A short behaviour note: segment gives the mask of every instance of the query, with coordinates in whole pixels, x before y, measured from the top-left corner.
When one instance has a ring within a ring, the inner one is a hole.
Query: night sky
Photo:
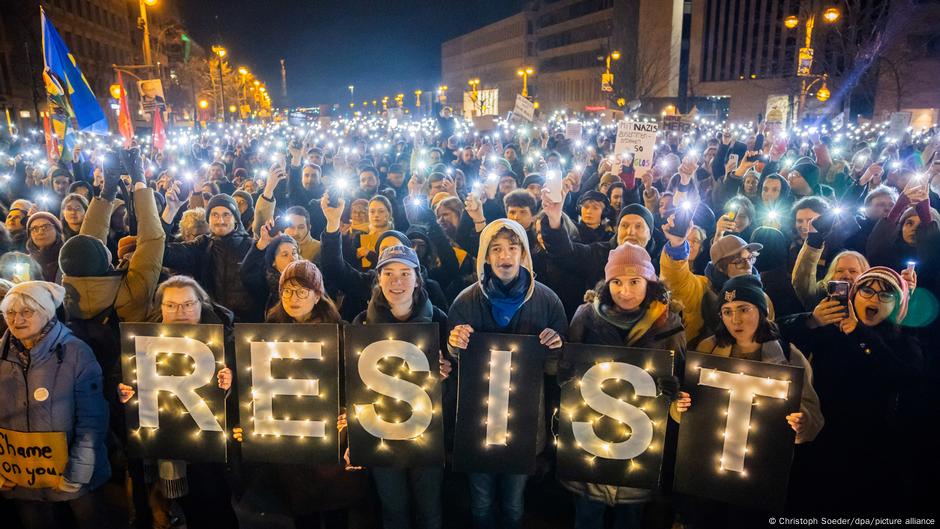
[[[186,0],[179,4],[190,33],[204,47],[221,42],[230,52],[234,68],[244,64],[257,76],[266,82],[275,104],[280,106],[280,57],[286,59],[288,90],[291,106],[349,102],[348,85],[354,84],[357,103],[404,91],[413,100],[412,91],[419,88],[426,90],[436,87],[440,80],[440,45],[445,41],[521,11],[521,0],[444,0],[434,1],[400,0],[371,1],[365,0],[242,0]]]

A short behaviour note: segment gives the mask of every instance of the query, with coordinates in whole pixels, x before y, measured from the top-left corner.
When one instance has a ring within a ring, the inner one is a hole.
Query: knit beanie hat
[[[80,277],[88,277],[105,275],[110,271],[111,254],[105,245],[98,239],[92,236],[79,234],[68,239],[61,248],[59,256],[59,266],[65,276]]]
[[[236,220],[237,225],[240,225],[240,217],[241,213],[238,209],[237,204],[231,196],[227,194],[221,193],[211,197],[207,204],[205,209],[206,213],[206,221],[209,221],[211,210],[216,207],[224,207],[230,210]]]
[[[609,201],[608,196],[598,191],[590,190],[581,195],[578,201],[579,206],[583,205],[584,202],[591,201],[595,201],[601,203],[604,208],[609,207]]]
[[[767,298],[764,293],[762,283],[758,275],[746,274],[745,275],[737,276],[726,281],[723,286],[719,295],[720,309],[724,304],[736,301],[741,301],[750,303],[758,307],[762,316],[766,317],[768,314],[768,307]]]
[[[901,216],[897,226],[903,226],[906,220],[912,216],[917,214],[916,208],[913,205],[905,210]],[[930,216],[933,222],[940,224],[940,214],[934,208],[929,208]]]
[[[286,284],[292,280],[297,282],[303,287],[311,290],[318,296],[322,296],[324,292],[323,277],[321,272],[317,266],[308,260],[301,259],[293,262],[288,265],[282,273],[279,282],[279,290],[283,290]]]
[[[254,202],[250,194],[244,190],[240,189],[233,192],[232,196],[234,201],[234,197],[240,197],[244,200],[250,205]]]
[[[27,233],[35,221],[40,219],[44,219],[50,222],[58,234],[62,234],[62,226],[61,221],[52,214],[48,212],[37,212],[31,215],[30,215],[27,221]]]
[[[907,315],[910,295],[908,283],[899,273],[890,268],[882,266],[875,266],[858,276],[852,286],[850,292],[849,299],[853,300],[860,287],[874,280],[878,280],[894,289],[899,301],[895,310],[895,323],[900,324]]]
[[[56,309],[63,304],[65,293],[65,289],[61,286],[57,284],[44,281],[28,281],[16,284],[7,292],[2,305],[4,309],[15,295],[23,295],[35,301],[41,308],[48,319],[55,318]]]
[[[545,182],[545,178],[541,175],[537,173],[533,173],[525,177],[523,181],[522,187],[526,188],[530,185],[536,184],[544,187]]]
[[[642,205],[635,203],[631,203],[621,209],[620,213],[617,220],[617,224],[619,227],[620,222],[625,215],[637,215],[643,218],[646,223],[651,234],[654,234],[654,222],[652,213]]]
[[[820,174],[819,167],[809,157],[803,157],[796,161],[791,170],[798,172],[808,184],[811,189],[816,190],[818,189]]]
[[[387,237],[393,237],[401,244],[411,247],[413,244],[410,238],[405,234],[396,230],[387,230],[377,237],[375,245],[373,249],[378,254],[382,243]]]
[[[132,235],[131,235],[120,238],[118,242],[117,249],[117,256],[119,260],[123,259],[127,254],[135,251],[137,244],[137,237]]]
[[[627,241],[608,253],[608,260],[605,266],[605,281],[609,282],[616,277],[625,275],[642,277],[650,282],[658,282],[658,278],[648,253],[644,248]]]

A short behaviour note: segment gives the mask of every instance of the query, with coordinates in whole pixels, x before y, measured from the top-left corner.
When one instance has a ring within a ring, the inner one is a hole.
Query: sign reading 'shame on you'
[[[347,421],[350,463],[357,466],[400,467],[441,466],[450,448],[460,471],[526,473],[533,470],[540,424],[542,383],[548,351],[534,337],[474,333],[449,383],[459,383],[456,424],[445,424],[438,361],[440,345],[438,324],[348,325],[341,331],[337,325],[236,324],[233,343],[227,344],[221,325],[122,324],[122,362],[125,381],[137,390],[127,407],[128,442],[132,455],[194,461],[225,461],[232,428],[242,428],[242,458],[260,462],[323,464],[339,462],[343,436],[336,427],[343,418]],[[657,391],[657,378],[672,375],[674,351],[567,344],[562,354],[574,379],[565,380],[556,440],[560,476],[564,479],[656,489],[666,442],[669,400]],[[737,432],[787,424],[784,415],[799,407],[799,369],[704,355],[684,382],[700,388],[688,421],[682,422],[677,450],[677,479],[684,491],[736,503],[761,502],[757,495],[786,486],[793,443],[761,435],[741,436]],[[777,404],[752,411],[750,401],[711,395],[702,391],[732,391],[750,383]],[[26,463],[11,458],[6,443],[0,451],[0,468],[6,478],[15,464],[24,470]],[[218,371],[227,367],[236,375],[229,393],[217,387]],[[709,432],[714,441],[705,448],[690,431]],[[65,464],[59,459],[42,467],[60,474]],[[445,430],[455,432],[453,446],[445,447]],[[705,457],[722,461],[722,465],[696,464]],[[741,486],[760,482],[763,487]]]

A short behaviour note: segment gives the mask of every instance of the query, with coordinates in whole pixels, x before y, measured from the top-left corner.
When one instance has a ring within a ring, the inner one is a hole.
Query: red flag
[[[162,121],[161,112],[158,105],[154,110],[153,115],[152,148],[158,151],[163,151],[165,146],[166,140],[164,125]]]
[[[47,157],[50,162],[54,162],[58,160],[59,156],[58,142],[57,138],[53,135],[52,127],[50,118],[48,114],[44,112],[43,117],[43,123]]]
[[[130,148],[133,137],[133,127],[128,107],[126,95],[126,91],[123,86],[122,75],[119,69],[117,73],[118,78],[117,83],[120,88],[119,104],[118,127],[120,134],[125,138],[124,145],[125,148]]]

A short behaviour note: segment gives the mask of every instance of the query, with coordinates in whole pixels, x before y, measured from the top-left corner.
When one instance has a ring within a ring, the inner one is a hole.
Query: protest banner
[[[140,97],[139,105],[142,111],[146,113],[153,113],[157,108],[162,111],[166,109],[166,101],[161,79],[147,79],[137,81],[138,92]]]
[[[19,487],[30,488],[57,488],[68,463],[69,455],[66,432],[23,432],[0,428],[0,476]]]
[[[535,336],[482,333],[473,333],[468,348],[460,356],[458,378],[458,402],[454,449],[454,466],[457,471],[520,474],[529,474],[535,471],[539,404],[543,392],[544,366],[546,349]]]
[[[321,464],[337,464],[339,460],[336,423],[339,412],[339,326],[334,324],[237,324],[235,329],[237,373],[236,382],[239,397],[243,432],[241,451],[243,460],[283,463]]]
[[[692,395],[692,407],[682,415],[678,443],[674,489],[729,503],[774,509],[781,508],[786,498],[795,434],[785,419],[786,415],[799,411],[802,391],[803,370],[796,367],[730,358],[688,351],[683,389]]]
[[[657,123],[630,121],[620,121],[618,125],[614,153],[618,155],[629,153],[634,155],[634,168],[637,179],[651,169],[659,125]]]
[[[582,133],[583,127],[581,122],[575,121],[569,121],[566,125],[565,134],[565,138],[570,141],[578,141],[582,139]]]
[[[440,350],[437,323],[347,325],[344,330],[347,414],[351,464],[358,466],[398,467],[441,466],[444,460],[440,377],[437,369]]]
[[[534,103],[520,94],[517,95],[514,108],[511,114],[515,117],[524,120],[528,122],[532,122],[534,117]]]
[[[217,370],[225,365],[223,325],[199,325],[144,323],[121,323],[122,368],[124,382],[135,387],[135,395],[126,405],[125,418],[128,430],[128,452],[132,457],[155,458],[184,458],[188,461],[221,462],[226,460],[225,409],[225,393],[217,384]]]
[[[559,365],[571,366],[573,377],[563,385],[559,413],[559,438],[556,444],[559,479],[650,489],[658,488],[668,416],[669,400],[658,392],[656,378],[672,376],[674,354],[670,351],[567,343]]]
[[[900,142],[912,120],[912,113],[908,111],[891,112],[888,122],[887,134],[896,141]]]

